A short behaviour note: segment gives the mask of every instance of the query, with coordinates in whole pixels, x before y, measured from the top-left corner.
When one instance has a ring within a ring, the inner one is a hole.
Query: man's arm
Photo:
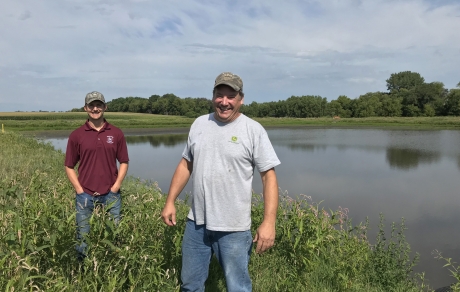
[[[84,191],[80,183],[79,182],[77,175],[74,169],[75,168],[73,168],[66,166],[65,165],[65,170],[68,178],[71,183],[73,186],[77,194],[80,194],[84,192]]]
[[[176,199],[182,191],[189,179],[193,170],[193,163],[188,161],[184,158],[182,158],[178,165],[172,178],[166,202],[161,214],[163,220],[167,225],[171,226],[176,225],[176,209],[174,203]]]
[[[125,163],[120,163],[120,166],[118,171],[118,175],[116,181],[112,186],[110,190],[112,192],[117,194],[120,189],[121,185],[127,173],[128,169],[128,162],[123,162]]]
[[[260,173],[261,175],[263,186],[264,208],[264,219],[262,223],[257,230],[256,234],[254,238],[253,242],[257,242],[256,252],[260,254],[271,248],[274,244],[276,232],[275,227],[279,196],[278,191],[278,186],[276,174],[274,168],[271,168],[270,170]]]

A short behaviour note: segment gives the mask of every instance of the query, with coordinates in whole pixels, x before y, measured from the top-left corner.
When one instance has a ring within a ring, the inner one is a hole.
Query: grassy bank
[[[328,127],[374,127],[397,128],[434,129],[460,129],[460,117],[414,117],[410,118],[396,117],[375,117],[371,118],[342,118],[338,119],[328,118],[261,118],[255,119],[263,125],[269,127],[297,126]],[[84,122],[86,118],[86,113],[33,113],[14,112],[10,113],[0,113],[0,124],[4,124],[7,130],[14,131],[64,130],[73,130]],[[195,119],[179,116],[170,116],[146,114],[106,112],[105,117],[112,123],[123,129],[161,128],[188,128]]]
[[[80,126],[86,121],[87,113],[72,113],[0,113],[0,123],[10,131],[26,131],[49,130],[72,130]],[[112,113],[108,112],[104,115],[110,123],[114,124],[123,129],[126,128],[182,128],[189,127],[193,121],[193,119],[177,116],[170,116],[143,114],[125,113]]]
[[[64,153],[54,150],[51,146],[13,132],[0,133],[0,166],[0,285],[0,291],[178,291],[181,259],[180,247],[187,207],[184,202],[178,203],[178,224],[175,228],[166,227],[159,218],[165,199],[154,183],[128,178],[122,186],[124,215],[119,227],[115,228],[100,209],[96,211],[91,221],[92,231],[89,238],[90,254],[82,266],[77,262],[74,247],[75,218],[74,205],[74,193],[63,172]],[[404,238],[404,223],[394,225],[392,234],[385,234],[383,225],[373,246],[368,241],[366,224],[352,227],[347,219],[347,210],[325,211],[305,197],[295,199],[282,198],[278,214],[276,246],[262,256],[252,254],[250,268],[254,291],[424,291],[428,290],[419,276],[413,276],[411,272],[416,260],[409,257],[410,249]],[[207,282],[207,291],[224,291],[224,284],[221,270],[213,259],[209,278]],[[254,228],[262,221],[263,207],[260,196],[255,195],[252,214]]]

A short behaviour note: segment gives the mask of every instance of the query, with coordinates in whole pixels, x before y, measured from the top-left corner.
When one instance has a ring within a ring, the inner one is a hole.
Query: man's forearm
[[[276,220],[276,216],[278,207],[279,197],[278,186],[276,174],[273,168],[261,174],[262,178],[263,186],[264,208],[264,222],[272,224],[275,224]]]
[[[165,223],[170,226],[176,225],[176,214],[175,201],[187,183],[190,177],[193,170],[193,163],[186,160],[187,159],[182,158],[178,165],[172,178],[168,194],[165,205],[161,213],[162,218]]]
[[[118,192],[125,177],[127,173],[128,169],[128,162],[124,162],[126,163],[120,163],[120,167],[119,167],[117,179],[113,186],[112,186],[111,190],[115,192]]]
[[[77,175],[74,169],[66,166],[65,167],[66,174],[70,182],[73,186],[76,192],[77,193],[79,194],[84,192],[84,191],[80,183],[79,182]]]
[[[187,161],[186,159],[182,158],[178,165],[172,178],[168,194],[166,201],[166,204],[174,203],[176,199],[182,191],[189,179],[193,170],[193,166],[192,162]]]

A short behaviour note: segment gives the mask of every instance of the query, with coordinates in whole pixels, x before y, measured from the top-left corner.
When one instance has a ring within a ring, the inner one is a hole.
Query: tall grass
[[[54,150],[52,146],[15,133],[0,134],[0,231],[0,291],[178,291],[180,283],[181,243],[188,208],[185,202],[178,202],[178,225],[173,228],[165,226],[161,220],[160,213],[166,199],[155,184],[130,177],[123,184],[123,218],[116,229],[101,208],[96,210],[91,220],[91,232],[89,236],[89,255],[81,265],[77,260],[75,249],[75,228],[74,193],[65,176],[63,167],[64,153]],[[252,254],[250,266],[250,271],[255,291],[428,291],[427,287],[420,276],[413,276],[411,272],[417,259],[409,257],[410,249],[404,237],[404,222],[392,226],[392,233],[386,237],[382,223],[375,245],[370,244],[367,237],[367,222],[352,227],[345,208],[328,213],[304,195],[295,200],[287,197],[282,198],[278,214],[276,246],[263,255]],[[206,285],[206,291],[225,291],[225,282],[220,268],[213,257],[210,267],[210,275]],[[254,229],[259,225],[263,217],[263,201],[260,195],[254,195],[252,216]]]

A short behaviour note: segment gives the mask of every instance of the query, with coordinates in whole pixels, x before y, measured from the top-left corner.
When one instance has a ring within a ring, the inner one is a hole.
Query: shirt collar
[[[105,118],[104,119],[104,124],[102,128],[101,127],[101,131],[104,130],[110,130],[111,128],[110,129],[110,124],[107,122]],[[85,131],[90,131],[92,130],[97,131],[91,127],[89,123],[89,119],[87,119],[87,121],[85,123]]]

